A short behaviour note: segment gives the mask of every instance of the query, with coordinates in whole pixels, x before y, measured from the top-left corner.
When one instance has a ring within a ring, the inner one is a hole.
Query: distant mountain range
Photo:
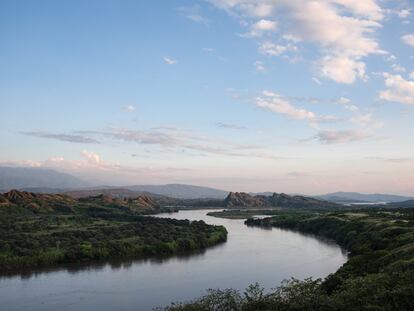
[[[51,169],[39,168],[9,167],[4,167],[0,167],[0,189],[6,191],[11,189],[34,188],[60,188],[62,189],[79,188],[90,186],[87,182],[68,174],[56,171]]]
[[[88,195],[105,194],[117,197],[133,197],[142,194],[147,194],[149,193],[181,199],[224,199],[230,192],[212,188],[191,185],[177,184],[155,185],[136,185],[119,187],[107,186],[92,186],[88,183],[78,178],[68,174],[59,172],[51,169],[37,168],[9,167],[0,167],[0,192],[5,192],[14,189],[40,193],[61,193],[69,191],[91,191]],[[113,193],[103,193],[106,191]]]
[[[66,173],[59,172],[51,169],[39,168],[9,167],[4,166],[0,168],[0,192],[4,192],[15,189],[37,193],[66,193],[76,198],[103,194],[109,196],[116,198],[130,198],[145,195],[173,204],[172,198],[183,200],[194,200],[198,199],[207,200],[224,200],[230,192],[213,188],[199,186],[179,184],[153,185],[136,185],[119,187],[109,186],[94,186],[83,180]],[[384,203],[401,202],[414,199],[414,197],[384,194],[366,194],[354,192],[336,192],[318,196],[290,195],[290,197],[313,198],[319,200],[342,204],[359,203]],[[274,197],[274,192],[244,193],[253,198],[259,197],[261,201],[267,201],[263,197]],[[250,200],[245,196],[246,202]]]
[[[138,185],[118,187],[101,186],[78,189],[68,191],[53,189],[48,190],[57,193],[63,192],[75,197],[82,197],[102,194],[120,198],[123,197],[132,197],[140,195],[147,195],[155,197],[165,197],[188,200],[195,199],[223,199],[227,196],[229,192],[212,188],[198,186],[179,184],[168,184],[164,185]],[[33,191],[33,189],[29,189],[28,190]]]
[[[182,199],[202,199],[206,198],[213,199],[223,199],[227,196],[229,192],[217,189],[206,187],[197,186],[180,184],[168,184],[166,185],[142,185],[130,186],[124,187],[130,190],[135,191],[148,192],[161,195]]]
[[[131,211],[154,211],[161,208],[168,208],[187,207],[204,208],[208,207],[236,209],[263,208],[293,208],[298,209],[305,208],[318,209],[345,208],[345,206],[331,202],[316,199],[297,195],[292,196],[281,193],[274,193],[270,196],[258,195],[254,196],[243,192],[230,192],[225,199],[180,199],[151,194],[141,194],[120,188],[120,189],[89,190],[71,191],[61,194],[34,193],[25,191],[13,190],[0,194],[0,207],[15,204],[28,210],[36,212],[61,211],[69,211],[73,212],[79,203],[93,204],[97,206],[115,207]],[[406,200],[408,201],[390,203],[386,206],[393,208],[414,208],[414,200]],[[382,207],[382,205],[372,205],[376,207]]]
[[[410,197],[397,195],[381,194],[366,194],[354,192],[334,192],[336,193],[324,194],[326,195],[315,196],[315,198],[337,203],[383,203],[400,202],[414,199],[414,197]]]

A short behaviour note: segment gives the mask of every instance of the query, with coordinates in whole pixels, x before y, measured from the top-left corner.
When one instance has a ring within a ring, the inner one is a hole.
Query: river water
[[[208,224],[224,225],[228,231],[228,240],[224,243],[196,254],[164,259],[141,260],[95,265],[69,267],[21,275],[0,277],[0,310],[9,311],[37,311],[58,310],[81,311],[91,310],[108,311],[150,310],[154,307],[167,305],[171,302],[191,299],[204,294],[207,288],[234,288],[242,290],[251,283],[258,282],[267,289],[277,287],[283,279],[294,277],[301,279],[308,277],[322,278],[335,271],[347,260],[346,253],[336,244],[299,233],[275,228],[267,229],[245,226],[243,220],[235,220],[215,218],[206,215],[210,210],[189,210],[171,214],[161,214],[156,217],[168,217],[180,219],[203,220]]]

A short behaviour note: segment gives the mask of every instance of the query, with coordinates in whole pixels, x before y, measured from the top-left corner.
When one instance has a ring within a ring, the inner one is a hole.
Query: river
[[[0,310],[11,311],[44,311],[51,310],[84,311],[88,310],[111,311],[150,310],[154,307],[167,305],[171,302],[191,299],[205,293],[206,288],[236,288],[242,290],[251,283],[258,282],[267,289],[277,287],[283,279],[294,277],[301,279],[308,277],[322,278],[335,271],[347,260],[346,253],[334,243],[295,232],[275,228],[267,229],[245,226],[243,220],[233,220],[210,217],[205,214],[210,210],[187,210],[172,214],[161,214],[156,217],[168,217],[180,219],[203,220],[208,224],[224,225],[228,231],[228,240],[224,243],[196,254],[164,259],[140,260],[78,267],[69,267],[21,275],[0,277]]]

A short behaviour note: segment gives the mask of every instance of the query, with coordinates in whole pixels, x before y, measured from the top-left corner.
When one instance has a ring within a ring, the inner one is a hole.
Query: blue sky
[[[306,0],[114,1],[4,1],[0,2],[0,99],[2,149],[0,159],[2,165],[48,167],[67,172],[100,184],[134,184],[189,183],[233,190],[320,193],[333,191],[390,192],[414,195],[414,147],[412,136],[414,132],[414,32],[413,5],[408,1]]]

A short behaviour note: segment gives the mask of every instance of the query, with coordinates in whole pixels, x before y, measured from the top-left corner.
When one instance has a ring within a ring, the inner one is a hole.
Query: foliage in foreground
[[[243,294],[231,289],[221,290],[209,290],[206,295],[191,302],[174,304],[164,309],[168,311],[224,311],[279,310],[283,311],[310,310],[377,310],[414,310],[414,210],[365,210],[344,212],[340,211],[324,213],[314,212],[300,212],[280,211],[275,217],[263,219],[247,219],[246,224],[260,226],[275,226],[314,234],[335,240],[350,251],[349,260],[335,273],[322,280],[309,279],[302,281],[293,279],[285,282],[277,289],[267,292],[257,284],[249,286]]]

